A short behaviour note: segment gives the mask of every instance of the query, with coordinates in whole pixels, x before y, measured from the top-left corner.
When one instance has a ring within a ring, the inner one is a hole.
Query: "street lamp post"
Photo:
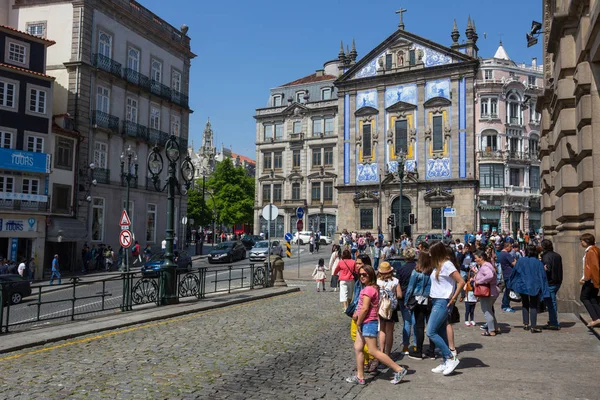
[[[126,182],[126,198],[125,211],[129,216],[130,188],[131,180],[137,181],[138,161],[138,157],[134,150],[132,150],[131,145],[128,145],[127,149],[122,152],[120,156],[121,176],[122,181]],[[128,252],[126,248],[122,247],[122,253],[124,257],[125,266],[124,271],[129,273],[130,269],[128,259]],[[125,172],[125,161],[127,161],[127,168]],[[135,172],[132,174],[132,166]]]
[[[193,181],[195,170],[188,154],[180,166],[182,178],[184,182],[181,186],[177,177],[177,163],[180,157],[180,151],[176,135],[171,135],[165,146],[165,151],[168,162],[168,170],[167,183],[161,188],[159,184],[159,176],[164,167],[164,161],[159,148],[156,144],[148,156],[147,165],[149,170],[156,190],[161,191],[167,190],[167,219],[166,240],[165,261],[162,265],[160,279],[161,283],[160,300],[160,305],[174,304],[178,303],[176,273],[176,265],[174,261],[173,246],[175,195],[176,190],[181,194],[185,194],[190,187]]]

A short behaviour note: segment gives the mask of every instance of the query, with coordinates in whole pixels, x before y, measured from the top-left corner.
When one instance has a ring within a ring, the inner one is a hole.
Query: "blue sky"
[[[142,4],[176,27],[187,23],[193,51],[198,56],[191,62],[190,103],[194,112],[190,119],[190,137],[196,149],[201,145],[202,132],[206,121],[210,116],[217,146],[231,147],[233,152],[255,159],[255,109],[266,106],[269,89],[312,73],[327,61],[337,57],[341,40],[349,44],[355,39],[360,59],[397,29],[398,17],[394,12],[401,7],[409,10],[403,15],[407,31],[447,46],[451,44],[450,32],[456,18],[463,42],[468,16],[475,20],[478,34],[479,56],[486,58],[494,55],[501,37],[508,55],[515,61],[530,64],[533,56],[541,63],[542,44],[527,49],[525,37],[533,20],[541,21],[542,5],[540,0],[505,0],[501,2],[488,0],[462,0],[451,2],[446,0],[408,1],[377,0],[368,2],[355,0],[339,1],[304,0],[300,2],[267,0],[210,1],[202,0],[139,0]]]

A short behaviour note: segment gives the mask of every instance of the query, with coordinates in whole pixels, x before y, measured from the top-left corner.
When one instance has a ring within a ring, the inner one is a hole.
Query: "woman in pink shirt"
[[[398,365],[387,355],[378,349],[377,344],[378,329],[379,287],[374,269],[370,265],[365,265],[359,269],[359,278],[363,287],[360,293],[357,309],[353,316],[353,320],[357,323],[357,335],[354,345],[354,350],[356,359],[357,371],[356,375],[350,377],[345,380],[349,383],[365,385],[364,374],[364,358],[363,349],[366,343],[369,354],[393,370],[394,374],[391,383],[396,384],[400,383],[407,372],[407,370]]]
[[[340,301],[343,305],[343,312],[347,309],[349,300],[353,298],[354,280],[354,275],[356,272],[355,261],[351,259],[351,254],[349,250],[343,250],[341,259],[332,272],[332,275],[339,275],[340,295]]]
[[[485,285],[490,287],[490,296],[478,298],[487,323],[487,330],[482,333],[483,336],[494,336],[500,332],[496,318],[493,306],[499,294],[499,290],[497,284],[497,276],[495,267],[491,263],[488,255],[485,251],[479,250],[474,255],[475,262],[479,265],[479,269],[475,277],[475,285]]]

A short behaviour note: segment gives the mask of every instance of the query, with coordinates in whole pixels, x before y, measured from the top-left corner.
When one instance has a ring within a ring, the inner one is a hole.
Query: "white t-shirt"
[[[455,281],[450,275],[457,270],[452,262],[448,261],[445,261],[442,266],[439,275],[439,279],[436,278],[436,273],[435,268],[431,275],[431,282],[430,297],[437,299],[447,299],[451,298],[454,291],[455,285]]]
[[[22,276],[23,276],[24,272],[24,271],[26,267],[25,263],[20,263],[18,267],[18,274]]]

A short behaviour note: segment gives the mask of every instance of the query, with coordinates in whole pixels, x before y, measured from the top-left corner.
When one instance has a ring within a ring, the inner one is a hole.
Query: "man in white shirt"
[[[18,273],[21,277],[25,277],[24,274],[24,272],[26,268],[25,262],[21,262],[18,267]]]
[[[390,250],[390,242],[387,242],[385,246],[381,251],[380,261],[386,260],[388,257]]]

